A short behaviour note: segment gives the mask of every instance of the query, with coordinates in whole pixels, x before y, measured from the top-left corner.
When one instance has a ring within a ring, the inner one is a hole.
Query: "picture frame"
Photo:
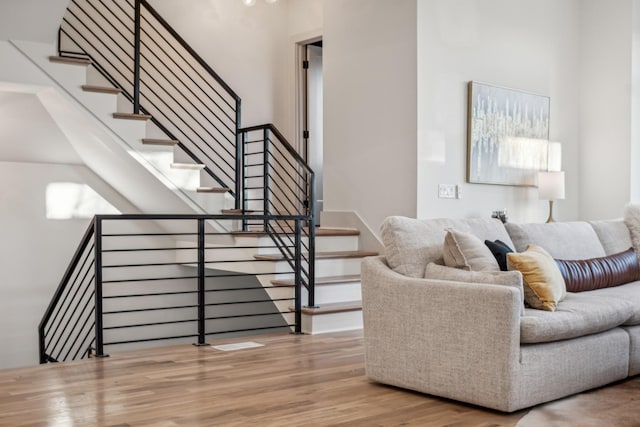
[[[469,81],[468,86],[467,176],[467,182],[472,183],[517,186],[537,186],[537,171],[547,170],[548,161],[550,103],[549,97],[473,81]]]

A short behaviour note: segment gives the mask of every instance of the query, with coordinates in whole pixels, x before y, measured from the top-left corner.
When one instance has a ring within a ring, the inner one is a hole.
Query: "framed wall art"
[[[468,129],[467,164],[467,182],[476,183],[521,186],[535,186],[538,170],[547,170],[550,106],[550,98],[521,91],[470,81],[468,87]]]

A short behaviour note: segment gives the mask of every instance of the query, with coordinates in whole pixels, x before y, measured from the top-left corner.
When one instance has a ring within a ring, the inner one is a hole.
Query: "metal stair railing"
[[[236,208],[240,208],[241,183],[236,172],[242,169],[237,136],[241,117],[241,99],[229,86],[145,0],[71,0],[59,31],[58,48],[60,56],[89,58],[96,69],[132,103],[133,113],[151,114],[153,123],[163,131],[169,139],[177,140],[179,148],[194,161],[205,165],[205,172],[222,187],[230,189],[230,193],[236,197]]]
[[[40,363],[59,362],[90,357],[105,357],[107,349],[125,349],[129,346],[157,342],[170,343],[190,342],[196,345],[206,345],[207,337],[267,330],[301,332],[302,293],[304,265],[302,228],[309,218],[299,215],[253,215],[271,230],[278,224],[291,224],[296,233],[287,243],[287,251],[293,257],[284,259],[288,268],[274,267],[273,262],[252,256],[258,246],[230,244],[232,232],[221,232],[207,225],[208,221],[237,221],[236,215],[126,215],[97,215],[90,224],[39,325],[39,341]],[[269,281],[279,278],[294,278],[295,286],[275,285]],[[280,250],[279,245],[258,247],[264,250]]]
[[[301,256],[303,264],[300,268],[302,284],[307,288],[309,297],[307,302],[309,307],[315,307],[314,279],[315,275],[315,219],[313,215],[314,185],[315,174],[302,158],[291,146],[280,132],[271,124],[240,129],[245,159],[242,179],[244,184],[243,209],[247,212],[266,214],[275,212],[281,215],[303,214],[307,219],[300,229],[296,230],[296,225],[290,221],[269,221],[252,218],[245,219],[244,229],[251,228],[265,232],[279,245],[285,258],[291,260],[296,258],[291,249],[293,240],[300,232],[302,236]]]
[[[256,226],[270,237],[295,279],[295,320],[290,323],[296,332],[300,331],[301,286],[308,288],[308,306],[314,306],[315,232],[313,185],[314,173],[273,124],[240,129],[241,99],[229,86],[145,0],[71,0],[59,31],[58,49],[61,57],[90,58],[92,66],[111,84],[121,89],[124,97],[132,103],[133,113],[151,114],[153,123],[171,139],[179,141],[177,147],[195,162],[206,165],[204,171],[222,187],[229,188],[240,216],[213,215],[197,217],[198,221],[233,219],[240,222],[244,231]],[[104,354],[103,331],[138,330],[161,325],[189,325],[194,319],[184,318],[177,322],[148,321],[137,324],[103,325],[104,313],[102,304],[123,298],[144,298],[144,291],[138,296],[103,296],[103,271],[113,272],[116,266],[103,266],[103,236],[101,228],[107,217],[98,215],[84,240],[68,269],[40,325],[40,361],[45,362]],[[197,293],[197,303],[174,306],[172,310],[198,308],[198,333],[177,333],[169,337],[145,337],[142,341],[197,337],[197,342],[203,344],[207,329],[201,321],[208,305],[202,301],[202,283],[207,282],[204,258],[210,249],[200,249],[207,238],[199,229],[198,260],[190,263],[198,266],[198,290],[174,290],[164,295],[176,298]],[[204,323],[239,317],[229,314],[206,318]],[[141,340],[111,340],[110,345],[123,345]],[[126,275],[113,283],[139,283]],[[169,217],[145,216],[155,222]],[[188,280],[184,277],[166,277],[162,280]],[[115,313],[107,312],[110,316],[125,315],[128,310]],[[167,308],[158,307],[147,311],[157,313]],[[132,220],[141,219],[126,215],[118,218]],[[218,247],[221,252],[238,248]],[[259,312],[240,317],[263,316]],[[124,266],[124,270],[143,266]],[[250,286],[244,292],[257,291]],[[159,278],[145,278],[156,283]],[[249,306],[257,301],[245,301]],[[131,312],[144,313],[145,309]],[[235,281],[237,274],[230,274]]]

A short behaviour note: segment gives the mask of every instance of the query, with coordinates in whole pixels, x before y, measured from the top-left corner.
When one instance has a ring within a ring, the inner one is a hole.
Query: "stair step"
[[[339,228],[317,227],[315,233],[316,237],[355,236],[359,235],[360,233],[358,229]],[[239,235],[249,237],[262,237],[268,235],[264,231],[256,230],[251,230],[247,231],[242,231],[232,232],[233,235]],[[282,230],[276,230],[277,233],[282,234],[294,234],[289,231],[286,232]]]
[[[355,311],[362,311],[362,301],[346,301],[348,302],[329,303],[316,307],[303,307],[301,311],[304,314],[313,316],[314,315],[318,315],[335,313]],[[295,311],[294,307],[290,305],[289,310],[291,311]]]
[[[353,228],[346,228],[324,227],[318,227],[316,230],[316,236],[356,236],[360,235],[360,230]]]
[[[125,113],[115,112],[117,113],[113,113],[113,117],[117,119],[136,120],[148,120],[152,118],[152,116],[150,115],[145,114]]]
[[[145,138],[141,140],[144,145],[150,145],[169,146],[174,146],[178,144],[179,142],[178,140],[166,139],[159,139]]]
[[[231,191],[229,188],[217,187],[201,187],[197,188],[197,193],[225,193]]]
[[[315,255],[316,260],[321,259],[329,259],[352,258],[362,258],[370,256],[376,256],[379,254],[376,252],[362,251],[336,251],[334,252],[317,252]],[[284,256],[281,254],[257,254],[259,255],[254,255],[254,259],[259,260],[276,261],[280,261],[284,259]]]
[[[82,85],[82,87],[83,91],[90,92],[102,93],[111,94],[116,94],[116,95],[121,93],[121,89],[112,87],[108,87],[89,85]]]
[[[72,65],[76,65],[87,66],[91,64],[91,60],[83,58],[76,58],[56,56],[50,56],[49,58],[50,62],[60,63]]]
[[[349,283],[358,282],[362,279],[360,275],[346,275],[342,276],[318,277],[315,280],[315,285],[326,285],[344,283]],[[295,286],[295,282],[292,278],[291,280],[274,280],[270,283],[277,286]]]

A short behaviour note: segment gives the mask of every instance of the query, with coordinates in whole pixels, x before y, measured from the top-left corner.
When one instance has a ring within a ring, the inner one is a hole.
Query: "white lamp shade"
[[[538,182],[539,200],[557,200],[565,198],[565,176],[563,171],[551,171],[547,172],[538,172]]]

